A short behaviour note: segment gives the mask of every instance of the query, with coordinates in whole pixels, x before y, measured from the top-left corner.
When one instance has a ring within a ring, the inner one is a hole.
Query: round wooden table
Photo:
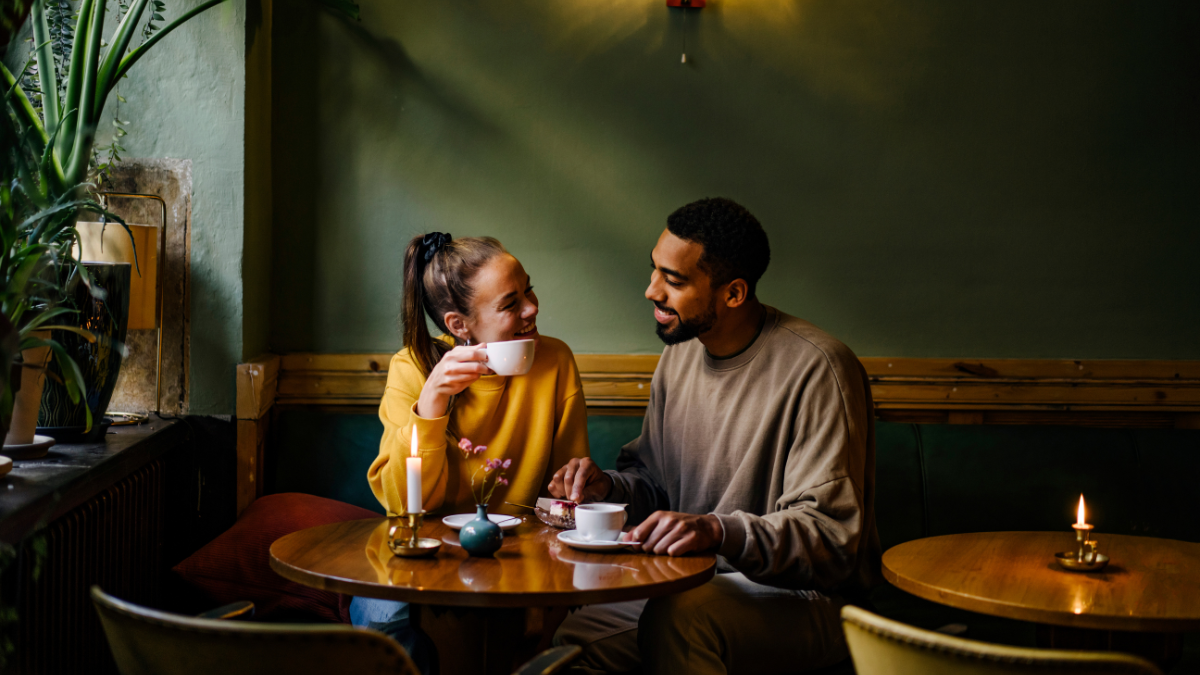
[[[353,521],[316,527],[286,535],[271,545],[271,567],[281,576],[310,587],[354,595],[413,603],[412,618],[437,644],[442,673],[507,673],[546,645],[569,607],[650,598],[686,591],[708,582],[715,574],[715,555],[700,555],[675,558],[628,552],[601,553],[577,551],[556,540],[559,530],[541,524],[530,515],[522,525],[505,533],[502,547],[493,558],[471,558],[458,543],[457,533],[434,516],[427,520],[419,535],[442,540],[441,550],[432,558],[402,558],[393,556],[386,543],[388,518]]]
[[[1200,543],[1100,533],[1095,536],[1111,563],[1101,572],[1081,573],[1065,571],[1054,562],[1055,552],[1076,550],[1074,532],[1003,532],[948,535],[911,541],[891,548],[883,555],[883,574],[894,586],[925,599],[962,609],[1040,624],[1038,641],[1049,648],[1108,648],[1139,653],[1166,664],[1178,659],[1184,632],[1200,630]]]

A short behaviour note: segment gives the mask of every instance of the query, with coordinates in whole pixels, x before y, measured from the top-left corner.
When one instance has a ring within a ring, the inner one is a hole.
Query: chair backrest
[[[193,618],[148,609],[116,599],[93,586],[92,599],[101,619],[113,655],[121,675],[159,675],[165,673],[176,675],[232,675],[272,673],[325,675],[344,672],[359,675],[418,675],[417,669],[402,648],[388,637],[374,631],[346,626],[268,624]]]
[[[857,675],[996,675],[1021,674],[1122,675],[1163,675],[1155,665],[1139,657],[1111,652],[1091,652],[1025,648],[996,645],[958,638],[916,628],[884,618],[854,606],[845,606],[842,612],[843,626]]]

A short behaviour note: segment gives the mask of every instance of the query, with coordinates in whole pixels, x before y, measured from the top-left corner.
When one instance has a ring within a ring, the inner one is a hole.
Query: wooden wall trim
[[[1167,427],[1200,428],[1200,361],[904,358],[867,357],[861,360],[868,374],[879,420],[902,422],[966,424],[1064,424],[1113,427]],[[391,353],[263,355],[237,366],[238,470],[238,513],[261,492],[263,450],[267,442],[269,413],[274,404],[348,410],[376,410],[385,389]],[[576,354],[590,414],[639,415],[645,410],[658,355]]]
[[[1200,362],[1168,361],[894,358],[873,357],[861,359],[871,382],[873,396],[878,410],[1003,411],[1056,411],[1200,413]],[[298,405],[376,405],[384,391],[390,354],[291,354],[279,358],[275,403]],[[657,355],[584,354],[576,355],[590,411],[601,412],[607,409],[642,409],[646,404]],[[261,392],[243,398],[241,385],[251,378],[239,376],[239,419],[244,398],[251,409],[261,410],[271,381],[270,360],[255,361],[264,364]]]

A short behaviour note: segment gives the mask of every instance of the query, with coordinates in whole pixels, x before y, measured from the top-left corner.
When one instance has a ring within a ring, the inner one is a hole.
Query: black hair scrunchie
[[[422,246],[424,250],[424,262],[428,263],[436,253],[438,251],[447,244],[451,242],[452,238],[449,233],[444,233],[434,232],[425,235],[422,240]]]

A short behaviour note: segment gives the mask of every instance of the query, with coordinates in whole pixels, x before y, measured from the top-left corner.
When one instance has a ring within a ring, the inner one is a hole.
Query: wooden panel
[[[236,481],[237,511],[238,516],[263,492],[263,460],[269,425],[270,416],[265,416],[256,420],[237,420],[237,449],[236,453],[237,475]]]
[[[619,354],[576,354],[575,359],[581,374],[619,373],[652,375],[657,366],[659,354],[643,355]]]
[[[265,354],[237,366],[236,374],[236,415],[238,419],[254,420],[262,418],[273,404],[276,398],[276,392],[280,367],[280,356]]]
[[[1114,426],[1195,426],[1200,412],[1200,362],[1115,360],[953,359],[891,358],[873,357],[861,359],[870,377],[875,404],[882,419],[925,418],[943,423],[988,424],[1060,423]],[[392,354],[294,354],[281,357],[277,401],[293,405],[368,406],[377,404],[385,389],[387,368]],[[639,414],[647,403],[658,355],[580,354],[576,355],[590,414]]]
[[[886,357],[867,357],[859,359],[872,377],[932,378],[938,379],[955,378],[1050,380],[1074,381],[1079,380],[1200,381],[1200,361],[1108,360],[1001,359],[890,358]]]

